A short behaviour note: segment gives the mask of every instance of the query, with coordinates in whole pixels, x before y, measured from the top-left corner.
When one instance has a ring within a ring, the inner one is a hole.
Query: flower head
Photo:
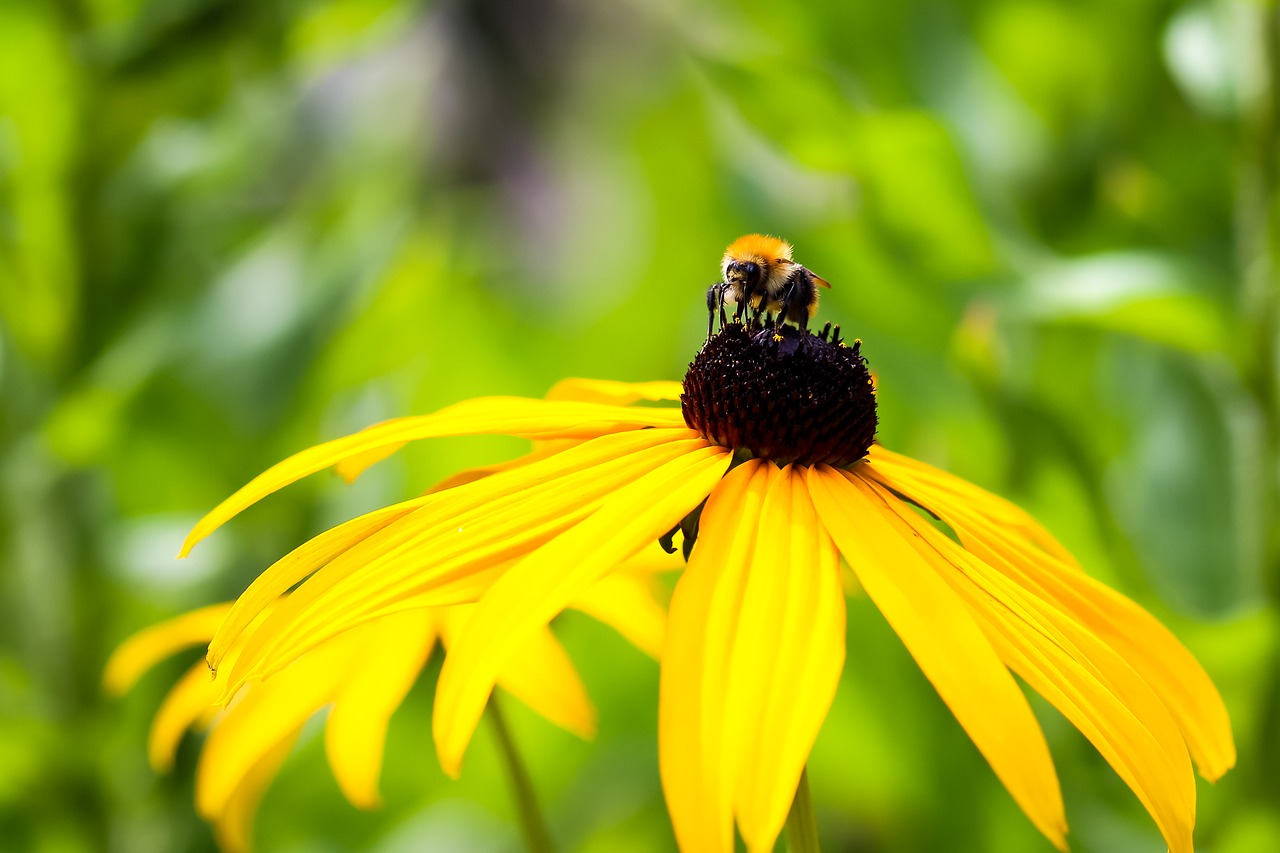
[[[1142,801],[1175,853],[1190,851],[1196,803],[1192,761],[1212,780],[1233,766],[1235,754],[1224,706],[1206,674],[1170,633],[1136,604],[1087,576],[1050,534],[1017,507],[953,476],[875,445],[876,397],[857,342],[754,322],[725,324],[695,359],[683,385],[570,382],[545,399],[487,398],[463,402],[432,415],[393,420],[301,452],[255,478],[196,525],[186,548],[266,494],[331,465],[350,476],[411,440],[450,435],[505,432],[540,442],[532,454],[476,480],[362,516],[313,539],[264,573],[232,607],[208,653],[226,702],[247,684],[269,681],[309,651],[355,627],[404,610],[476,601],[473,614],[449,651],[438,685],[433,725],[440,762],[455,775],[492,686],[530,640],[586,589],[678,527],[693,546],[673,597],[661,663],[659,751],[663,785],[679,844],[685,851],[731,851],[735,824],[750,850],[770,850],[844,668],[845,604],[839,572],[841,556],[1035,827],[1061,849],[1067,828],[1058,782],[1045,739],[1014,673],[1059,709],[1099,750]],[[300,580],[302,585],[267,615],[262,611]],[[681,409],[633,404],[679,398]]]

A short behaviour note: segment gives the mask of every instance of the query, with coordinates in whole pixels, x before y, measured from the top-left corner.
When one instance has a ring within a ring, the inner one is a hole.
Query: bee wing
[[[806,268],[806,270],[812,278],[814,282],[817,286],[829,289],[831,288],[831,284],[827,281]]]

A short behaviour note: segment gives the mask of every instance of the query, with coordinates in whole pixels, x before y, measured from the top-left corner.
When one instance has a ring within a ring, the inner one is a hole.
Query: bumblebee
[[[829,283],[793,260],[793,246],[780,238],[756,234],[739,237],[725,251],[721,264],[722,280],[708,289],[709,331],[710,338],[716,312],[720,313],[722,325],[726,320],[723,303],[730,301],[736,304],[735,320],[740,322],[748,308],[758,317],[760,313],[776,314],[778,323],[793,321],[802,329],[807,329],[808,320],[816,313],[819,300],[818,287],[829,288]]]

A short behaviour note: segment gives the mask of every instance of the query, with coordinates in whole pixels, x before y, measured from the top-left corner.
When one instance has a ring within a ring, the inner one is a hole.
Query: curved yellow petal
[[[354,625],[400,608],[411,597],[417,606],[461,604],[461,591],[475,591],[475,575],[527,554],[590,514],[601,502],[645,472],[706,443],[701,439],[684,438],[690,431],[654,429],[597,439],[562,452],[552,459],[442,493],[439,498],[452,496],[444,506],[424,507],[345,552],[292,593],[271,618],[245,640],[243,652],[227,679],[223,697],[229,697],[246,680],[265,677],[318,643]],[[584,460],[579,466],[566,465],[562,458]],[[517,484],[532,484],[522,492],[513,492]]]
[[[632,481],[615,489],[592,515],[521,560],[495,583],[480,601],[473,618],[445,660],[437,689],[433,728],[442,766],[453,776],[459,772],[461,758],[498,674],[503,671],[522,642],[572,602],[586,587],[671,528],[709,493],[730,462],[729,452],[699,439],[679,442],[678,455],[658,463]]]
[[[217,710],[213,705],[218,693],[207,668],[202,661],[189,669],[169,691],[153,719],[148,742],[149,763],[156,772],[164,773],[172,769],[175,753],[183,735],[188,729],[212,718]]]
[[[323,583],[314,581],[298,591],[291,605],[295,613],[304,603],[348,573],[366,565],[372,557],[393,551],[420,550],[405,544],[415,535],[466,533],[470,536],[484,535],[486,528],[474,523],[498,501],[508,504],[525,497],[560,488],[556,483],[575,476],[591,479],[592,471],[611,470],[621,459],[640,449],[654,447],[672,439],[695,435],[687,430],[668,431],[655,429],[602,437],[525,467],[396,505],[335,527],[297,550],[312,549],[315,559],[292,560],[290,555],[259,577],[234,605],[231,613],[211,644],[209,661],[216,669],[229,648],[235,646],[242,631],[261,607],[283,589],[302,579],[301,570],[311,568],[327,555],[326,563],[343,554],[343,558],[324,571]],[[391,522],[368,530],[357,550],[347,541],[346,532],[357,533],[362,518],[376,524],[384,513],[394,513],[398,508],[413,510],[390,519],[398,524],[375,539],[370,537]]]
[[[945,471],[907,456],[890,451],[875,443],[869,450],[867,465],[892,479],[905,474],[929,485],[936,494],[950,494],[953,500],[963,501],[974,507],[980,507],[983,514],[992,519],[1009,531],[1018,533],[1046,552],[1055,556],[1069,566],[1079,569],[1079,565],[1072,554],[1030,514],[1011,502]]]
[[[142,675],[157,663],[184,648],[207,644],[232,606],[227,602],[201,608],[146,628],[127,639],[113,652],[104,669],[103,681],[105,690],[114,695],[120,695],[130,689]]]
[[[357,544],[426,503],[426,499],[420,498],[374,511],[338,525],[312,538],[276,562],[261,573],[229,608],[226,618],[220,622],[209,643],[210,649],[206,658],[209,667],[216,672],[221,667],[228,648],[253,621],[297,583],[322,566],[327,564]]]
[[[612,406],[623,406],[642,401],[678,401],[683,390],[681,383],[668,381],[630,383],[607,380],[569,378],[556,383],[546,395],[547,400],[600,404]],[[405,446],[409,442],[398,442],[348,457],[336,465],[336,470],[347,482],[352,482],[369,467],[389,457]],[[474,469],[455,476],[445,483],[457,484],[471,481],[494,471],[506,469],[520,463],[519,459],[505,465]]]
[[[1028,817],[1059,849],[1065,849],[1066,820],[1055,770],[1042,732],[1025,697],[962,599],[903,535],[903,522],[873,489],[857,475],[823,466],[811,467],[808,480],[814,507],[867,593],[902,640],[935,688]]]
[[[1084,734],[1135,793],[1156,822],[1172,853],[1191,853],[1195,810],[1194,780],[1188,758],[1182,768],[1160,740],[1149,733],[1144,725],[1150,718],[1139,718],[1125,705],[1126,697],[1119,696],[1078,660],[1052,642],[1039,637],[1034,627],[1015,623],[1011,617],[997,615],[984,621],[993,627],[989,634],[1004,660],[1038,693],[1053,705]],[[974,607],[991,605],[975,600]]]
[[[838,554],[830,536],[817,522],[803,473],[792,465],[781,471],[766,463],[769,485],[763,508],[763,522],[751,530],[737,526],[738,534],[759,537],[737,598],[738,616],[736,629],[729,639],[731,654],[726,717],[728,748],[737,755],[735,814],[748,851],[770,851],[785,822],[800,777],[818,733],[833,700],[845,657],[845,605],[839,578]]]
[[[546,399],[571,401],[623,406],[642,401],[658,402],[679,400],[683,390],[682,383],[671,381],[655,381],[632,383],[618,381],[578,378],[567,378],[556,383],[546,394]]]
[[[514,459],[458,472],[443,479],[424,492],[428,495],[472,482],[495,473],[513,469],[550,456],[578,442],[574,440],[549,440],[535,443],[535,450]],[[399,451],[405,444],[397,444],[344,459],[335,466],[335,471],[348,483],[354,482],[368,468]]]
[[[661,589],[652,574],[633,571],[621,567],[616,571],[603,577],[576,597],[571,606],[613,628],[639,649],[654,658],[660,657],[665,632],[666,612],[660,600]],[[655,544],[653,550],[661,552]]]
[[[567,653],[548,627],[543,627],[532,634],[498,676],[496,683],[549,721],[585,739],[594,737],[596,730],[596,712]]]
[[[756,543],[753,533],[760,525],[770,463],[752,459],[731,470],[712,490],[701,517],[699,538],[673,594],[661,664],[659,714],[659,759],[663,790],[680,850],[701,853],[728,853],[734,849],[734,797],[737,757],[728,744],[727,726],[731,647],[739,616],[738,598],[745,583]]]
[[[619,567],[619,571],[639,576],[649,575],[659,573],[682,571],[687,565],[678,547],[673,553],[667,553],[660,547],[653,547],[644,549],[621,563]]]
[[[347,456],[336,463],[333,470],[345,481],[349,484],[354,482],[369,468],[393,455],[406,446],[409,442],[397,442],[397,443],[378,446],[373,449]],[[375,425],[369,428],[375,428],[380,425]]]
[[[528,465],[554,455],[579,442],[572,441],[542,441],[530,452],[511,460],[461,471],[446,477],[429,488],[424,494],[428,495],[465,485],[488,476]]]
[[[365,649],[359,632],[349,632],[316,649],[273,678],[241,691],[212,729],[206,741],[197,772],[196,787],[197,810],[205,818],[214,819],[221,813],[241,782],[263,756],[284,740],[295,735],[308,718],[332,700],[349,674],[362,662]]]
[[[548,627],[544,625],[520,647],[499,676],[497,683],[547,720],[583,738],[591,738],[595,735],[596,714],[585,689],[567,653]],[[475,605],[464,605],[445,609],[445,628],[443,637],[446,647],[451,647],[475,611]]]
[[[1165,707],[1137,672],[1088,629],[1049,602],[1026,591],[953,542],[878,484],[876,492],[908,526],[904,534],[968,603],[1007,663],[1084,732],[1150,811],[1174,853],[1190,850],[1195,811],[1194,779],[1183,739]]]
[[[1088,576],[1009,535],[997,523],[965,503],[910,476],[891,477],[871,469],[879,481],[936,511],[954,530],[972,553],[1027,591],[1054,603],[1090,630],[1136,670],[1162,700],[1178,726],[1202,775],[1214,781],[1235,764],[1236,752],[1225,704],[1207,674],[1187,649],[1159,621],[1133,601]]]
[[[439,622],[438,611],[420,609],[385,617],[370,624],[362,632],[361,642],[365,652],[359,656],[340,684],[326,723],[325,744],[328,761],[341,790],[350,802],[360,808],[371,809],[380,805],[378,782],[389,721],[418,677],[433,648]]]
[[[296,733],[285,738],[262,755],[242,778],[218,815],[212,818],[219,848],[225,853],[249,853],[252,849],[252,832],[257,809],[266,790],[291,752],[296,741]]]
[[[304,450],[263,472],[212,510],[196,524],[183,545],[179,556],[186,556],[195,544],[247,507],[275,491],[310,474],[334,466],[348,458],[366,455],[379,449],[428,438],[480,434],[505,434],[536,439],[567,438],[585,439],[620,431],[646,428],[685,428],[679,409],[633,408],[561,401],[493,397],[464,401],[429,415],[396,419]]]

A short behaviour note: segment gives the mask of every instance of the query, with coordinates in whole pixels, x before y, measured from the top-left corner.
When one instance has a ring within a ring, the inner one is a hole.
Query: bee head
[[[725,283],[742,287],[748,292],[763,290],[764,283],[775,271],[791,262],[792,248],[790,244],[778,238],[757,234],[750,234],[735,240],[726,250],[722,260],[722,272]]]
[[[736,259],[726,259],[723,269],[725,282],[731,284],[741,284],[747,292],[757,289],[763,279],[763,270],[761,265],[752,260]]]

